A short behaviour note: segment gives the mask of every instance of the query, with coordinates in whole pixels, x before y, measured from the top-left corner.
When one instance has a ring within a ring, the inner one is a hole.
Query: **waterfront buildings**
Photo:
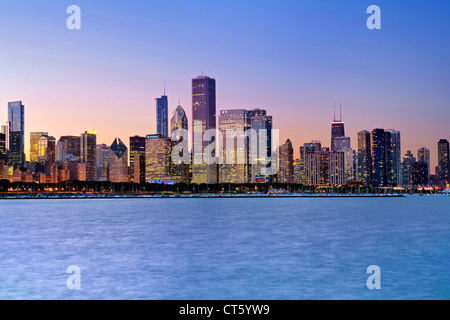
[[[438,174],[438,179],[443,180],[448,180],[449,178],[449,143],[447,139],[441,139],[438,143],[438,168],[437,176]]]
[[[114,182],[128,182],[128,149],[122,141],[118,138],[116,138],[111,145],[109,149],[109,157],[108,161],[109,167],[109,181]]]

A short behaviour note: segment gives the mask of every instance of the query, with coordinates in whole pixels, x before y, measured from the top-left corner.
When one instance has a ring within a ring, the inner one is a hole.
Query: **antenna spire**
[[[341,97],[340,100],[340,120],[342,123],[342,108]]]
[[[164,96],[166,96],[166,85],[164,80]]]
[[[334,123],[336,120],[336,103],[334,100]]]

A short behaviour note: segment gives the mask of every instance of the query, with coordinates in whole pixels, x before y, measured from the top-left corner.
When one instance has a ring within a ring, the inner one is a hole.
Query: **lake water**
[[[404,198],[370,198],[196,199],[4,200],[0,202],[0,299],[259,299],[450,299],[450,196],[412,196]],[[369,290],[366,285],[370,265],[379,265],[381,272],[381,290]],[[80,267],[81,290],[69,290],[66,283],[71,274],[65,272],[71,264]]]

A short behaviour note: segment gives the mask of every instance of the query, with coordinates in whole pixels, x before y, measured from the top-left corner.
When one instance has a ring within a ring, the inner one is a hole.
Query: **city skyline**
[[[318,6],[302,1],[277,6],[269,2],[259,6],[251,2],[239,4],[241,11],[232,10],[233,5],[194,1],[190,7],[180,1],[169,4],[140,2],[124,7],[113,3],[106,8],[99,4],[78,1],[82,9],[83,28],[77,32],[65,29],[65,6],[55,6],[49,1],[41,1],[39,6],[27,0],[18,5],[11,0],[0,3],[0,37],[10,49],[0,53],[0,59],[7,62],[0,83],[0,105],[21,100],[26,107],[25,151],[29,160],[29,132],[48,131],[52,136],[77,135],[86,130],[96,130],[98,143],[109,142],[120,136],[129,149],[128,136],[154,134],[154,100],[161,96],[162,86],[165,81],[169,100],[169,115],[174,111],[178,99],[188,115],[192,115],[189,79],[205,70],[205,74],[217,79],[217,110],[263,108],[274,114],[274,128],[281,128],[280,141],[291,140],[294,146],[294,158],[299,158],[299,146],[308,141],[319,140],[326,146],[329,139],[329,124],[333,117],[333,102],[342,97],[343,119],[353,149],[357,149],[357,133],[365,129],[394,128],[402,133],[402,157],[408,149],[414,152],[423,146],[431,150],[431,174],[437,164],[437,141],[450,136],[448,124],[450,95],[446,87],[450,71],[446,60],[450,52],[450,45],[442,40],[448,30],[445,20],[446,3],[435,7],[412,0],[405,12],[402,4],[383,1],[378,3],[383,10],[383,29],[371,32],[365,26],[367,3],[359,3],[323,1],[323,5]],[[201,23],[186,18],[196,10],[207,14],[202,17],[213,24],[207,32],[210,42],[195,44],[200,47],[190,54],[194,46],[188,35],[201,30]],[[168,12],[149,20],[141,6],[149,11],[169,12],[176,23],[161,30],[159,23],[169,17]],[[0,124],[7,120],[6,112],[0,107]],[[227,22],[230,16],[236,19],[234,27]],[[151,49],[155,42],[166,49]],[[421,14],[420,22],[413,18]],[[14,23],[19,16],[21,25]]]

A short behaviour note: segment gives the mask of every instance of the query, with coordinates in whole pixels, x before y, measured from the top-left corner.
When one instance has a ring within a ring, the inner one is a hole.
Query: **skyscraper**
[[[249,139],[246,134],[251,125],[248,111],[243,109],[231,109],[229,110],[221,110],[219,117],[219,131],[221,132],[223,140],[218,142],[223,147],[223,152],[219,166],[219,183],[248,183],[250,178],[249,155]]]
[[[96,157],[97,137],[95,131],[87,131],[81,135],[80,144],[80,153],[81,153],[80,157],[82,162],[86,163],[86,179],[89,181],[95,181],[97,172],[96,171]]]
[[[25,162],[24,145],[25,140],[24,137],[25,130],[24,125],[24,111],[25,107],[22,103],[22,101],[17,101],[13,102],[8,102],[8,111],[9,133],[9,151],[8,162],[16,168],[20,166]]]
[[[134,136],[135,137],[130,137],[130,166],[133,170],[134,166],[135,160],[136,155],[140,155],[144,157],[145,157],[145,153],[146,137]]]
[[[409,186],[411,181],[410,176],[410,170],[412,163],[416,163],[416,159],[410,150],[408,150],[403,159],[402,165],[403,177],[402,186],[405,187]]]
[[[257,143],[260,144],[265,140],[266,150],[258,150],[258,152],[256,164],[252,164],[251,169],[251,183],[258,183],[273,182],[273,175],[270,175],[267,169],[270,167],[276,167],[279,163],[269,163],[269,161],[272,157],[272,143],[273,139],[272,134],[273,120],[273,116],[268,116],[266,110],[258,109],[249,110],[249,113],[251,128],[256,131],[257,139]]]
[[[8,121],[4,124],[6,125],[1,125],[1,129],[0,133],[1,133],[5,135],[5,147],[7,152],[9,149],[9,121]]]
[[[342,111],[340,107],[340,117],[338,121],[336,118],[336,113],[335,111],[334,118],[334,119],[332,123],[331,136],[331,151],[335,151],[335,138],[341,137],[345,137],[345,132],[344,123],[342,120]]]
[[[410,165],[410,178],[409,185],[416,187],[423,187],[428,185],[428,168],[425,162],[416,162]]]
[[[128,150],[124,143],[117,137],[113,142],[110,147],[109,164],[109,181],[118,183],[119,182],[128,182]]]
[[[288,139],[285,143],[279,147],[279,153],[278,157],[279,161],[278,170],[278,174],[277,179],[279,183],[293,183],[294,181],[293,153],[293,149],[292,142]]]
[[[105,144],[100,144],[102,145],[97,145],[96,149],[97,173],[97,180],[100,181],[108,181],[109,179],[109,167],[110,151],[110,147]]]
[[[382,187],[386,186],[387,182],[386,177],[386,148],[385,129],[374,129],[371,133],[371,148],[372,170],[372,186],[377,187]]]
[[[148,135],[146,141],[145,172],[145,176],[146,182],[154,180],[172,180],[174,172],[174,167],[173,163],[171,159],[171,154],[174,143],[168,138],[164,138],[162,135],[158,134],[156,135]]]
[[[156,108],[156,130],[157,134],[161,134],[164,137],[168,137],[168,97],[164,94],[161,98],[157,98],[155,99],[156,103],[155,102]]]
[[[444,139],[441,139],[438,143],[438,173],[437,171],[438,179],[444,180],[449,179],[449,144],[448,140]]]
[[[399,131],[391,129],[385,130],[386,148],[386,179],[387,185],[392,186],[398,186],[402,185],[401,154],[401,135]]]
[[[41,136],[38,140],[37,158],[37,162],[44,163],[52,163],[56,162],[56,141],[54,137],[46,135],[41,135]]]
[[[67,157],[73,159],[76,161],[81,161],[81,137],[79,136],[61,136],[60,140],[64,142],[66,150],[66,156],[69,156]]]
[[[38,162],[38,141],[41,136],[48,136],[48,132],[31,132],[30,135],[30,157],[29,161],[32,162]]]
[[[216,83],[215,79],[202,75],[192,80],[192,118],[194,138],[193,158],[194,162],[192,166],[192,182],[197,184],[206,183],[212,184],[217,183],[217,163],[211,164],[206,163],[203,155],[206,147],[217,142],[206,139],[201,139],[201,143],[195,139],[196,135],[203,137],[206,131],[212,129],[216,129]],[[213,158],[217,156],[214,151],[208,156]]]
[[[421,162],[426,164],[428,169],[428,176],[430,176],[430,151],[429,149],[425,147],[422,147],[418,149],[417,154],[417,162]]]
[[[183,108],[179,103],[177,107],[175,110],[172,115],[170,123],[170,131],[172,139],[178,141],[180,137],[174,137],[174,131],[178,129],[179,130],[188,130],[188,119],[185,112]]]

